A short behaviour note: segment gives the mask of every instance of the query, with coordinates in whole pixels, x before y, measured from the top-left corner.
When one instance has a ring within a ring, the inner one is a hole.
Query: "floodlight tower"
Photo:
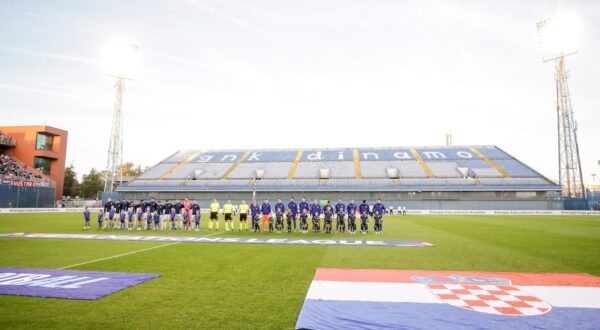
[[[122,180],[123,128],[123,114],[122,110],[123,104],[123,96],[125,89],[125,81],[130,79],[126,77],[126,72],[129,73],[135,60],[135,55],[137,52],[137,46],[128,44],[121,42],[115,42],[108,46],[105,56],[105,64],[110,76],[115,79],[115,86],[116,96],[114,106],[111,134],[109,144],[108,155],[104,181],[104,192],[113,192],[118,184],[122,184]]]
[[[559,177],[563,198],[567,199],[580,198],[586,198],[586,192],[583,181],[577,135],[577,122],[575,121],[568,84],[568,72],[565,67],[565,57],[577,53],[577,49],[575,41],[576,35],[577,22],[572,16],[560,16],[544,20],[537,23],[537,27],[543,52],[542,56],[543,62],[554,61],[556,72],[555,76],[556,88],[556,102],[558,137],[559,173]]]

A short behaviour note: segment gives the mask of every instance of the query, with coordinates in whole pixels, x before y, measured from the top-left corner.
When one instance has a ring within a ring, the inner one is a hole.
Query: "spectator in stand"
[[[11,157],[7,155],[0,154],[0,175],[1,175],[8,179],[33,180],[39,179],[36,175],[25,168],[18,163]]]

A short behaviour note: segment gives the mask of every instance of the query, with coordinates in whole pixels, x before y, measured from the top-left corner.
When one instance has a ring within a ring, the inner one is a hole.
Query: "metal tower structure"
[[[568,84],[568,72],[565,67],[565,57],[578,53],[574,42],[575,38],[573,29],[576,22],[570,17],[559,16],[539,22],[537,26],[543,50],[543,62],[555,61],[556,103],[558,139],[559,181],[562,188],[563,199],[586,199],[586,192],[583,180],[577,136],[577,123],[574,118]]]
[[[122,138],[123,132],[122,120],[123,118],[122,107],[123,93],[125,89],[125,78],[122,76],[117,76],[115,84],[116,97],[114,105],[114,109],[111,134],[109,145],[107,164],[106,168],[104,182],[105,180],[104,191],[107,192],[113,192],[118,184],[122,183],[122,160],[123,142]]]
[[[556,92],[557,96],[556,105],[557,114],[559,169],[559,177],[563,192],[563,198],[569,199],[576,198],[586,198],[586,191],[584,185],[578,144],[577,131],[577,126],[572,109],[571,100],[568,84],[568,72],[565,68],[565,60],[563,55],[556,60]]]

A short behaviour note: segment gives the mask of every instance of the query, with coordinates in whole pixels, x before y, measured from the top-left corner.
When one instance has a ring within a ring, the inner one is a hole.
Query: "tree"
[[[63,186],[63,196],[69,196],[72,198],[76,197],[79,193],[79,184],[73,163],[71,163],[65,170],[65,174]]]
[[[95,198],[98,191],[102,191],[104,187],[104,181],[100,173],[93,167],[87,175],[83,175],[81,184],[80,185],[80,194],[85,198]]]
[[[130,176],[134,177],[140,175],[143,171],[141,165],[137,165],[137,166],[132,162],[127,162],[122,164],[122,175],[125,176]]]

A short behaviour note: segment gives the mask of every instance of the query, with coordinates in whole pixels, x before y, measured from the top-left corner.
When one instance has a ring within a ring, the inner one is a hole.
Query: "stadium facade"
[[[135,200],[155,198],[162,201],[188,198],[197,200],[205,208],[213,197],[222,201],[228,199],[237,202],[243,199],[250,201],[255,190],[257,200],[307,196],[307,199],[334,200],[338,198],[373,201],[380,197],[386,205],[405,206],[410,209],[512,209],[531,210],[562,209],[559,186],[496,146],[454,146],[448,147],[345,148],[336,149],[184,150],[176,152],[146,171],[129,183],[118,188],[115,197]]]

